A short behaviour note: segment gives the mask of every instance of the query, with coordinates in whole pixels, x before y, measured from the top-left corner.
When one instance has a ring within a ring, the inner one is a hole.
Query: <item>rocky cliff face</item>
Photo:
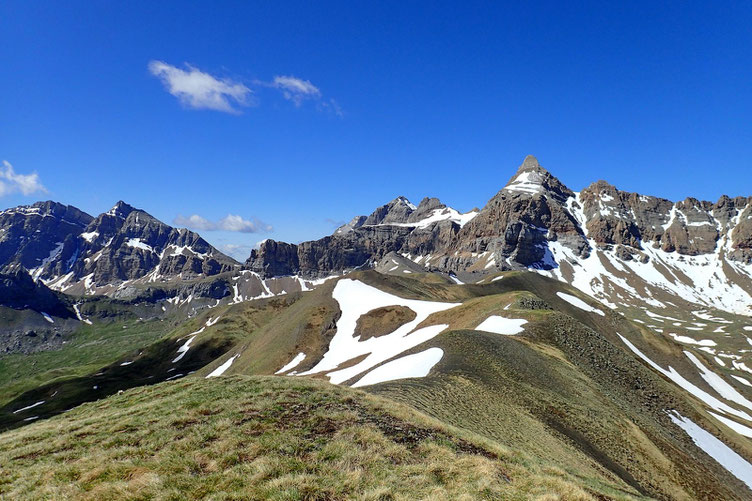
[[[417,208],[402,196],[374,211],[370,216],[359,216],[324,239],[293,245],[269,241],[251,255],[245,266],[267,276],[286,274],[320,277],[358,267],[372,266],[393,251],[430,270],[451,273],[476,273],[479,279],[485,274],[499,270],[532,269],[564,280],[609,303],[628,297],[660,301],[654,298],[668,293],[727,310],[752,314],[752,197],[722,198],[716,204],[689,198],[679,202],[622,191],[601,180],[576,193],[564,185],[529,155],[506,185],[481,210],[462,215],[433,199],[425,198]]]
[[[238,264],[211,246],[197,234],[184,229],[175,229],[163,223],[150,215],[123,202],[119,202],[109,211],[94,218],[73,207],[51,202],[41,202],[30,206],[19,207],[0,212],[0,266],[19,264],[28,270],[34,279],[40,279],[53,288],[61,290],[76,288],[78,293],[95,292],[98,287],[113,287],[127,281],[146,279],[153,282],[210,276],[238,268]]]
[[[41,275],[41,270],[50,262],[57,258],[66,249],[73,249],[78,235],[83,232],[93,219],[91,216],[71,206],[49,201],[39,202],[29,206],[22,206],[0,211],[0,267],[15,264],[19,264],[37,276]]]

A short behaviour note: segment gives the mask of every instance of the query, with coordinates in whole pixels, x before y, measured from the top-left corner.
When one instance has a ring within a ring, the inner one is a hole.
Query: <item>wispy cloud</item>
[[[211,221],[197,214],[186,217],[179,215],[173,219],[173,224],[201,231],[225,231],[247,233],[270,232],[273,228],[269,225],[255,218],[249,220],[245,219],[238,215],[229,214],[225,217],[217,221]]]
[[[282,92],[284,98],[293,102],[295,106],[299,106],[307,99],[319,100],[322,94],[320,90],[308,80],[304,80],[293,76],[275,76],[271,86],[278,89]]]
[[[240,108],[257,102],[257,95],[254,90],[270,88],[280,92],[283,98],[293,103],[296,107],[300,107],[306,102],[314,103],[317,110],[331,113],[339,117],[345,116],[342,107],[332,98],[324,97],[321,89],[308,80],[290,75],[277,75],[271,81],[263,80],[254,80],[247,85],[227,78],[220,78],[200,70],[186,62],[183,69],[159,60],[153,60],[148,63],[150,73],[161,80],[166,90],[188,108],[213,110],[236,114],[241,112]]]
[[[322,110],[328,111],[341,118],[345,115],[343,110],[339,104],[335,100],[330,98],[330,99],[321,102],[319,106]]]
[[[20,174],[16,173],[13,167],[8,161],[4,160],[0,169],[0,197],[19,192],[27,196],[36,193],[47,193],[48,191],[42,184],[37,173],[25,174]]]
[[[224,253],[228,255],[241,262],[244,262],[250,256],[251,250],[255,247],[250,245],[244,244],[223,244],[218,246],[219,250]]]
[[[207,109],[236,114],[240,113],[239,106],[249,106],[252,92],[247,86],[229,79],[221,79],[200,70],[188,64],[185,64],[186,69],[182,69],[161,61],[153,60],[148,63],[148,69],[152,74],[161,80],[166,90],[180,101],[185,106],[197,109]]]

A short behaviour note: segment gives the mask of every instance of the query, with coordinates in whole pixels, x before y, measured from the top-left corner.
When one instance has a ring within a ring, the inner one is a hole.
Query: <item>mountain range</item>
[[[715,203],[688,198],[680,202],[622,191],[602,180],[575,193],[528,155],[504,187],[481,208],[462,213],[431,197],[415,205],[401,196],[318,240],[294,244],[265,239],[243,264],[223,254],[194,232],[173,228],[122,201],[98,217],[52,201],[0,211],[0,387],[0,459],[17,473],[0,477],[0,494],[15,498],[139,495],[158,498],[160,485],[186,485],[203,478],[207,496],[256,498],[282,491],[297,499],[402,498],[531,498],[548,494],[553,499],[752,499],[752,241],[752,197],[722,197]],[[238,487],[246,474],[258,479],[258,491]],[[408,472],[433,472],[418,483],[404,481]],[[50,470],[54,479],[43,495],[39,486]],[[103,457],[113,467],[93,475]],[[221,471],[235,479],[233,485],[220,481]],[[149,474],[149,484],[131,481]],[[233,430],[247,438],[230,441]]]

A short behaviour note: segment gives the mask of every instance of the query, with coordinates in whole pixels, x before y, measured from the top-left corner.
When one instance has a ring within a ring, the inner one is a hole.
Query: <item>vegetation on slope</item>
[[[558,471],[532,467],[519,457],[469,433],[450,428],[405,406],[355,390],[303,378],[231,376],[214,379],[192,378],[134,389],[97,402],[85,404],[65,414],[0,435],[0,496],[15,499],[267,499],[290,500],[341,499],[593,499]]]

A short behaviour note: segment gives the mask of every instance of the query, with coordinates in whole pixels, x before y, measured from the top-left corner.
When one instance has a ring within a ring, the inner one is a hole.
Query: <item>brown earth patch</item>
[[[378,337],[389,334],[401,326],[415,319],[417,315],[414,311],[409,308],[402,306],[388,306],[375,309],[363,315],[358,319],[353,336],[355,337],[360,336],[360,340],[364,341],[373,337]]]

